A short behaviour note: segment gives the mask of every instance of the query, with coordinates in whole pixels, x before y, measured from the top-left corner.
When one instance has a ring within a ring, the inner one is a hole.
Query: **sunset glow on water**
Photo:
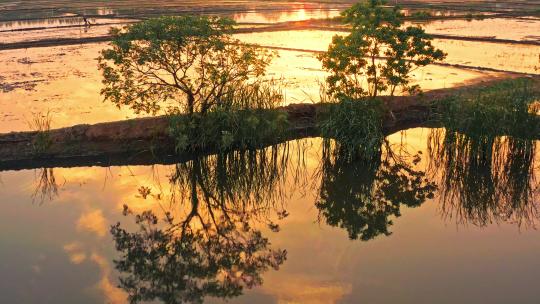
[[[494,129],[465,132],[466,118],[453,128],[430,121],[419,124],[411,118],[403,127],[386,123],[383,139],[365,162],[348,159],[337,139],[322,138],[320,131],[281,138],[253,149],[225,151],[216,149],[177,158],[156,156],[156,161],[140,160],[140,154],[107,158],[99,155],[51,159],[37,157],[14,164],[0,163],[0,303],[255,303],[538,303],[540,236],[537,229],[540,217],[540,153],[533,125],[516,131],[501,128],[503,121],[490,122]],[[284,105],[313,104],[318,107],[323,93],[320,86],[330,74],[318,59],[335,37],[349,34],[334,19],[355,2],[299,1],[159,1],[152,3],[141,1],[38,1],[0,1],[0,145],[12,144],[21,138],[5,136],[11,132],[36,131],[35,117],[50,117],[51,129],[153,116],[103,100],[104,76],[98,68],[100,52],[111,45],[106,39],[111,27],[127,26],[153,17],[191,14],[232,17],[243,32],[232,35],[243,43],[256,44],[275,52],[276,58],[268,65],[264,80],[281,80]],[[537,80],[540,74],[540,25],[538,1],[473,1],[461,4],[443,1],[402,1],[407,13],[432,10],[438,19],[408,22],[438,36],[432,44],[448,54],[444,61],[413,70],[410,84],[422,87],[421,100],[432,91],[478,85],[508,78],[526,77]],[[483,123],[492,117],[479,110],[471,120]],[[528,112],[532,117],[539,108],[532,104]],[[401,115],[400,108],[384,119]],[[156,115],[169,114],[164,106]],[[129,142],[120,140],[115,144],[129,146]],[[408,92],[398,91],[397,96],[409,96]],[[384,65],[384,57],[372,61]],[[152,146],[144,153],[155,153]]]

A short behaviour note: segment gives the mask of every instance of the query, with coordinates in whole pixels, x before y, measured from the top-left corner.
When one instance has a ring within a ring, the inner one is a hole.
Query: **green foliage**
[[[176,152],[193,151],[208,149],[228,150],[232,148],[251,149],[259,147],[271,141],[278,141],[285,137],[288,126],[288,118],[287,113],[277,108],[283,103],[284,96],[278,84],[274,81],[269,82],[253,83],[232,88],[230,92],[223,97],[223,105],[213,108],[207,113],[195,113],[191,115],[184,115],[180,113],[171,115],[170,120],[170,135],[176,139]]]
[[[227,98],[222,98],[237,87],[244,84],[250,79],[256,78],[264,75],[267,66],[275,54],[256,46],[242,44],[239,40],[232,38],[231,33],[234,21],[226,18],[191,16],[152,18],[124,28],[112,30],[113,39],[110,49],[103,50],[99,59],[99,68],[102,72],[104,87],[101,92],[105,100],[110,101],[119,106],[128,106],[137,112],[157,113],[167,105],[175,111],[191,114],[196,112],[207,113],[212,107],[221,107]]]
[[[497,84],[460,95],[450,97],[442,101],[440,105],[442,115],[441,119],[448,130],[464,132],[471,136],[493,136],[504,134],[516,137],[527,137],[536,135],[540,133],[540,126],[537,114],[539,107],[537,101],[540,95],[534,87],[535,83],[529,79],[521,78],[501,82]]]
[[[468,21],[477,20],[483,20],[487,17],[486,16],[482,14],[478,14],[468,13],[465,15],[465,19]]]
[[[287,125],[287,113],[279,110],[250,109],[238,110],[216,108],[205,115],[195,114],[192,116],[171,116],[170,133],[176,140],[176,152],[203,150],[209,148],[216,148],[220,150],[227,150],[233,148],[256,148],[271,140],[279,140],[285,133]]]
[[[384,136],[382,128],[382,121],[383,109],[382,104],[379,100],[372,99],[360,101],[356,100],[344,99],[341,102],[329,105],[329,111],[319,118],[319,127],[322,137],[335,139],[342,146],[349,151],[351,158],[364,158],[369,161],[369,156],[376,152],[380,149]]]
[[[405,91],[417,91],[417,87],[410,87],[410,74],[415,69],[444,59],[446,55],[431,44],[431,37],[422,28],[410,26],[402,29],[404,17],[398,7],[388,8],[384,0],[366,0],[355,5],[342,13],[344,23],[352,25],[352,32],[346,37],[335,35],[327,52],[319,56],[324,68],[332,74],[327,79],[330,88],[329,93],[337,97],[344,97],[357,98],[363,96],[376,96],[384,91],[394,96],[396,88],[400,87]],[[367,90],[363,87],[367,84]]]

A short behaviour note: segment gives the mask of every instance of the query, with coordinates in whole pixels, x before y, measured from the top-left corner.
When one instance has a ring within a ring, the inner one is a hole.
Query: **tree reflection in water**
[[[134,215],[138,231],[130,232],[119,224],[112,227],[111,232],[121,256],[114,264],[121,274],[120,286],[128,292],[131,303],[143,301],[160,300],[166,303],[201,302],[207,297],[230,298],[241,295],[244,288],[250,288],[262,283],[261,274],[271,268],[277,269],[286,259],[286,250],[272,249],[270,242],[261,231],[263,225],[268,225],[275,233],[280,229],[275,221],[288,216],[283,204],[284,187],[291,162],[289,158],[289,146],[287,144],[256,151],[239,151],[205,157],[199,157],[191,161],[176,165],[174,172],[170,177],[172,188],[170,210],[166,210],[162,219],[150,210],[139,214],[133,214],[126,205],[124,213]],[[148,199],[149,191],[142,191]],[[164,199],[158,195],[153,199]]]
[[[436,129],[431,132],[429,139],[430,173],[431,177],[440,180],[440,209],[443,216],[450,218],[456,218],[457,222],[463,224],[469,223],[479,226],[484,226],[494,222],[498,223],[505,222],[515,223],[520,227],[524,225],[533,225],[538,216],[537,204],[540,191],[540,185],[536,177],[538,170],[535,166],[537,154],[535,141],[509,137],[498,137],[481,134],[465,134],[454,131],[445,131],[441,129]]]
[[[370,240],[380,235],[390,235],[389,227],[393,223],[391,218],[399,217],[401,205],[412,207],[420,206],[427,198],[431,198],[436,189],[434,185],[425,178],[425,172],[414,169],[420,160],[420,155],[396,154],[387,142],[383,143],[380,150],[376,151],[368,157],[351,157],[351,152],[332,140],[325,140],[323,146],[322,161],[319,172],[321,183],[318,199],[316,205],[327,224],[345,229],[351,239]]]
[[[137,227],[132,233],[119,223],[111,228],[120,257],[115,263],[121,275],[120,286],[128,292],[131,303],[158,300],[168,303],[201,302],[207,297],[230,298],[241,295],[244,289],[262,284],[262,273],[272,268],[277,269],[286,259],[286,251],[273,248],[262,232],[265,225],[275,232],[279,231],[278,221],[288,215],[284,203],[304,171],[303,157],[290,157],[289,143],[256,151],[239,151],[204,157],[176,165],[170,177],[171,193],[167,196],[171,203],[159,217],[154,210],[135,214],[126,206],[125,214],[134,216]],[[540,187],[535,176],[539,169],[535,168],[536,142],[514,138],[465,135],[457,132],[433,130],[428,139],[428,166],[421,166],[421,153],[410,154],[384,140],[378,149],[372,149],[372,155],[356,155],[335,141],[323,139],[322,159],[317,171],[317,198],[315,203],[321,220],[332,226],[347,230],[350,239],[370,240],[382,235],[390,235],[393,220],[401,215],[401,206],[418,207],[438,193],[441,213],[448,217],[456,217],[459,223],[471,223],[482,226],[495,222],[513,222],[519,225],[532,223],[538,216],[536,205]],[[166,197],[151,194],[150,188],[141,187],[140,197],[166,201]]]

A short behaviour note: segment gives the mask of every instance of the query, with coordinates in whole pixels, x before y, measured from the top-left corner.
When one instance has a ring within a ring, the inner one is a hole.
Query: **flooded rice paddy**
[[[301,139],[254,152],[236,152],[225,155],[201,156],[175,164],[133,165],[128,158],[121,167],[98,163],[93,167],[51,168],[0,172],[0,303],[128,303],[128,294],[139,294],[141,303],[173,303],[177,302],[240,303],[537,303],[540,296],[536,283],[540,278],[540,235],[536,229],[540,218],[540,157],[537,142],[500,137],[500,147],[478,163],[471,151],[455,164],[442,153],[457,148],[442,140],[445,130],[418,128],[390,135],[370,164],[352,163],[340,157],[339,148],[320,138]],[[96,59],[107,42],[23,49],[0,50],[0,133],[31,130],[28,122],[35,113],[51,113],[53,128],[138,117],[130,110],[101,102],[101,81]],[[211,1],[169,1],[158,10],[118,0],[112,9],[103,1],[81,2],[40,0],[33,3],[0,1],[0,43],[6,43],[70,37],[77,38],[96,37],[106,34],[111,23],[125,24],[140,16],[167,11],[220,11]],[[448,53],[447,66],[434,65],[415,71],[413,80],[427,90],[446,88],[503,77],[509,73],[538,74],[540,67],[540,46],[445,39],[435,39],[434,44]],[[324,30],[286,30],[235,35],[243,41],[274,48],[279,55],[269,67],[268,77],[283,79],[287,103],[311,103],[319,100],[319,83],[326,75],[316,57],[339,32]],[[229,1],[220,4],[239,22],[264,24],[334,17],[343,6],[326,3]],[[424,25],[429,33],[520,40],[538,40],[540,21],[512,19],[434,21]],[[98,25],[87,28],[78,26],[81,12],[91,16]],[[187,233],[182,242],[172,241],[172,235]],[[520,164],[523,171],[513,172],[511,164]],[[156,248],[152,256],[140,248]],[[146,233],[145,227],[156,229],[157,234]],[[13,20],[14,16],[38,21]],[[514,10],[518,3],[504,8]]]
[[[28,121],[33,113],[43,113],[50,111],[54,118],[53,127],[57,128],[82,123],[95,123],[137,117],[128,109],[118,109],[113,104],[103,103],[100,96],[101,76],[97,70],[97,58],[101,49],[106,48],[107,44],[90,44],[90,45],[43,48],[34,48],[26,50],[12,50],[0,52],[0,60],[6,64],[3,70],[2,91],[0,98],[0,132],[29,130]],[[278,51],[279,57],[274,60],[268,70],[268,78],[283,79],[286,97],[288,104],[319,101],[319,83],[324,80],[325,75],[314,52]],[[484,77],[497,77],[497,73],[481,71],[456,69],[451,67],[432,66],[415,72],[415,80],[426,89],[446,88],[465,83]],[[299,38],[302,32],[279,32],[239,35],[240,39],[250,43],[265,38],[269,46],[293,46],[294,38]],[[304,46],[317,45],[321,34],[331,37],[325,32],[317,32],[307,31]],[[280,36],[283,43],[278,42]],[[13,100],[19,100],[14,105]]]

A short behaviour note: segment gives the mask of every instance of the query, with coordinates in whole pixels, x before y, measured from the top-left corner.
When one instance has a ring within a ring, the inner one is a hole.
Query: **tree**
[[[352,32],[347,36],[343,37],[338,35],[334,36],[328,51],[319,56],[324,68],[331,73],[326,80],[329,86],[328,93],[336,97],[344,97],[357,98],[365,96],[375,97],[381,93],[386,92],[393,96],[397,88],[401,87],[405,91],[413,92],[417,90],[418,86],[410,86],[410,75],[415,69],[444,59],[446,54],[432,45],[430,36],[421,28],[410,26],[402,29],[403,16],[397,7],[390,8],[385,6],[386,0],[367,0],[355,5],[342,13],[345,23],[352,26]],[[363,87],[367,79],[367,90]]]
[[[103,50],[99,59],[99,68],[102,72],[104,87],[101,92],[105,100],[113,102],[118,106],[129,106],[136,112],[156,113],[167,105],[177,112],[192,114],[196,112],[206,113],[213,107],[220,105],[227,95],[238,86],[245,85],[248,79],[263,76],[274,54],[257,46],[243,44],[231,37],[234,21],[226,18],[189,16],[153,18],[121,29],[112,29],[112,48]]]

